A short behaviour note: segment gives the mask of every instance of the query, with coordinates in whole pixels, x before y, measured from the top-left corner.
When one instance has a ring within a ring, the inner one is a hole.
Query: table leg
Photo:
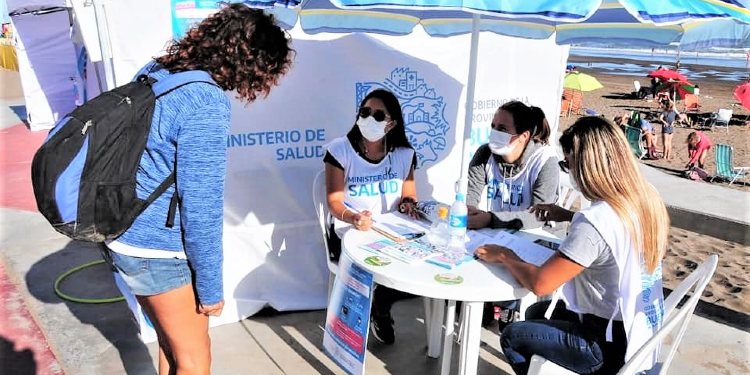
[[[521,298],[519,308],[520,320],[525,320],[525,312],[528,307],[536,302],[537,302],[538,298],[535,294],[531,293],[527,293],[524,297]]]
[[[450,375],[451,360],[453,345],[453,337],[455,321],[455,308],[456,302],[452,300],[447,300],[447,307],[445,317],[445,328],[443,338],[443,349],[441,365],[441,375]]]
[[[464,328],[463,339],[461,345],[461,355],[459,361],[459,375],[473,375],[477,373],[479,351],[481,331],[481,324],[484,302],[463,302],[463,310],[461,314],[462,322]]]
[[[427,352],[427,356],[433,358],[438,358],[440,354],[441,344],[442,323],[444,312],[445,300],[439,299],[431,299],[425,298],[425,321],[427,333],[427,339],[428,343]]]

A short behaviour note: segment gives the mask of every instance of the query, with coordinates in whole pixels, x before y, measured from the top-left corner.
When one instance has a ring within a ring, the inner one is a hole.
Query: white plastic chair
[[[712,127],[717,128],[724,127],[728,133],[729,128],[729,123],[733,114],[733,110],[727,109],[719,109],[717,113],[715,118],[712,123]]]
[[[333,219],[329,213],[326,195],[325,180],[325,171],[321,170],[315,177],[313,181],[312,192],[313,203],[315,207],[317,217],[319,222],[320,230],[325,248],[327,265],[330,272],[328,284],[328,297],[330,297],[334,281],[338,268],[338,263],[331,260],[330,253],[330,249],[328,248],[327,231]]]
[[[639,81],[638,80],[634,80],[633,83],[635,96],[638,97],[638,93],[641,91],[641,85]]]
[[[712,255],[704,262],[673,290],[671,294],[664,301],[664,312],[665,316],[661,327],[654,336],[641,347],[619,371],[617,375],[633,375],[639,372],[642,364],[658,350],[663,339],[676,328],[679,327],[672,341],[668,355],[662,360],[658,361],[648,373],[653,374],[665,374],[687,329],[688,324],[704,290],[715,271],[718,263],[718,255]],[[530,362],[529,375],[576,375],[576,373],[566,369],[538,355],[533,355]],[[692,294],[680,310],[675,313],[675,308],[687,293],[692,290]]]

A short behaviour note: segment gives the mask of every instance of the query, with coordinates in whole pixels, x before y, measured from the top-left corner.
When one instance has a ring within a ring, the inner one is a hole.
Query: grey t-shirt
[[[571,224],[569,234],[561,245],[559,251],[571,260],[586,268],[570,281],[575,286],[576,294],[576,304],[582,313],[589,313],[607,319],[611,317],[619,297],[619,271],[612,251],[596,228],[581,214],[575,216]],[[615,316],[616,320],[621,320],[619,311]]]
[[[487,175],[486,171],[487,163],[493,162],[497,163],[502,173],[513,174],[527,163],[531,157],[542,145],[535,142],[529,142],[518,165],[504,162],[500,156],[493,155],[487,144],[480,146],[471,160],[468,173],[467,205],[476,207],[481,199],[481,195],[487,183]],[[542,167],[536,180],[532,182],[532,195],[530,206],[540,203],[553,203],[557,200],[560,170],[557,158],[550,158]],[[507,222],[516,219],[521,220],[523,228],[534,228],[542,226],[543,222],[538,221],[534,215],[526,210],[520,211],[493,211],[489,228],[504,228]]]

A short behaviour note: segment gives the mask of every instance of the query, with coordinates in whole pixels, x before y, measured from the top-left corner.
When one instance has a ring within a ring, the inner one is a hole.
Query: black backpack
[[[190,71],[172,74],[159,81],[143,74],[134,81],[102,94],[74,110],[57,123],[33,158],[31,171],[33,187],[38,209],[57,231],[73,239],[96,242],[114,239],[127,230],[138,216],[176,180],[174,171],[144,201],[136,196],[136,173],[148,139],[156,101],[160,97],[182,86],[196,82],[215,84],[209,75],[202,71]],[[172,199],[166,226],[172,226],[177,202],[176,192]]]

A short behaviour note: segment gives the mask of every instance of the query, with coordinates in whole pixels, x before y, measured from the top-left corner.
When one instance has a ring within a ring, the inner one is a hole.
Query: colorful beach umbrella
[[[716,20],[705,20],[688,22],[682,26],[683,34],[679,41],[679,48],[683,51],[702,51],[712,47],[737,48],[750,48],[750,23],[745,23],[732,19],[718,19]]]
[[[640,0],[587,0],[571,1],[553,0],[539,1],[517,0],[491,1],[461,0],[244,0],[250,6],[269,9],[285,25],[292,26],[299,23],[305,32],[311,34],[323,32],[367,32],[394,35],[407,35],[419,24],[431,36],[447,36],[472,33],[471,48],[468,60],[468,73],[465,123],[458,126],[464,128],[464,149],[470,142],[470,129],[478,47],[479,31],[488,31],[507,36],[537,39],[546,39],[558,32],[558,44],[572,43],[575,38],[561,39],[560,34],[576,32],[576,36],[600,37],[607,30],[611,31],[604,40],[614,41],[620,35],[625,35],[624,42],[631,43],[667,45],[681,35],[681,30],[675,25],[697,19],[730,18],[750,23],[750,12],[745,4],[734,1],[700,0],[685,1],[679,0],[646,1]],[[627,30],[645,26],[647,31],[638,31],[639,38],[628,36]],[[211,1],[187,2],[206,5]],[[651,29],[648,25],[658,26],[662,29]],[[462,166],[468,164],[462,159]]]
[[[750,82],[747,82],[736,87],[734,94],[735,98],[739,101],[742,106],[747,109],[750,109]]]
[[[563,87],[581,91],[592,91],[603,87],[599,81],[594,77],[590,75],[575,71],[573,71],[566,74],[563,83]]]
[[[683,82],[687,82],[689,80],[685,76],[678,72],[673,70],[667,69],[658,69],[648,73],[647,77],[658,78],[662,81],[665,82],[670,80],[675,81]]]

